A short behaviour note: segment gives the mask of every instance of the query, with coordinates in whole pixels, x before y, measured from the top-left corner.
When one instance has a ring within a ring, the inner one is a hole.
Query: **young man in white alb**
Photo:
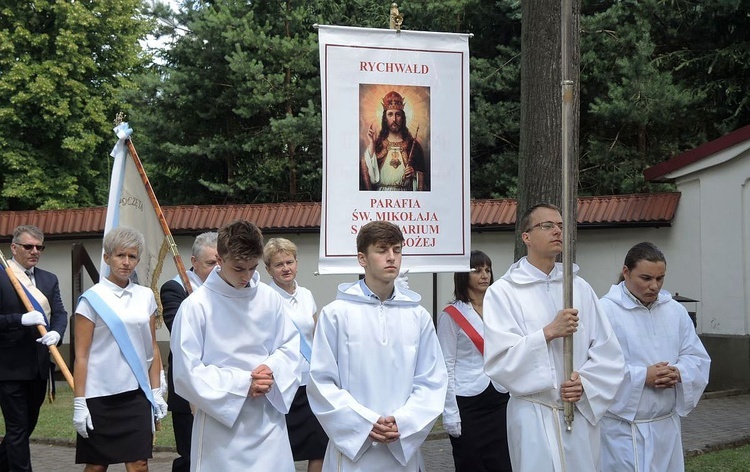
[[[379,221],[369,223],[362,227],[357,237],[358,262],[365,270],[365,278],[357,282],[340,285],[336,300],[322,309],[313,339],[312,358],[308,394],[311,407],[330,438],[323,465],[323,471],[419,471],[421,460],[419,449],[443,408],[447,385],[446,368],[430,314],[419,304],[420,296],[412,291],[394,286],[401,266],[403,235],[400,229],[391,223]]]
[[[245,470],[294,472],[294,466],[285,420],[300,381],[299,333],[286,315],[282,299],[270,286],[261,283],[256,269],[263,252],[263,237],[255,225],[245,221],[235,221],[219,229],[217,242],[218,266],[209,275],[205,282],[182,303],[173,324],[171,346],[173,354],[175,391],[196,407],[191,440],[191,471],[236,471]]]

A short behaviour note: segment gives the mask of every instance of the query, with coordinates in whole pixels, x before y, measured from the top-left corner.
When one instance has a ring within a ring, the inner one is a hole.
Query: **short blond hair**
[[[264,248],[263,255],[263,259],[266,266],[269,266],[272,257],[279,253],[286,252],[292,254],[296,261],[297,258],[297,246],[291,241],[285,238],[270,238]]]

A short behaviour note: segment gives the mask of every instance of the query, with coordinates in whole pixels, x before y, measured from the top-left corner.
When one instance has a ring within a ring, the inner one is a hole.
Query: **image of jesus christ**
[[[424,191],[429,190],[425,157],[423,147],[407,126],[404,97],[396,91],[390,91],[382,99],[382,109],[381,128],[378,132],[371,123],[367,129],[365,140],[366,148],[361,158],[360,173],[360,190],[395,191]]]

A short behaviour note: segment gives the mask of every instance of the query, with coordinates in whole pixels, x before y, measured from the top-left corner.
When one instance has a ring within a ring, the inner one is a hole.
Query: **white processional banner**
[[[395,223],[402,229],[405,239],[402,266],[412,273],[468,271],[470,251],[469,124],[469,35],[327,26],[319,26],[323,132],[323,186],[319,274],[361,273],[362,269],[357,262],[356,237],[360,228],[369,221],[384,220]]]
[[[112,229],[121,226],[132,227],[144,234],[145,246],[136,270],[137,283],[150,287],[159,301],[159,289],[158,284],[164,261],[169,249],[169,241],[162,228],[156,211],[135,161],[139,157],[130,155],[127,142],[132,132],[127,123],[123,123],[114,130],[119,139],[111,154],[114,159],[109,195],[104,235]],[[105,277],[108,273],[108,267],[102,260],[100,276]]]

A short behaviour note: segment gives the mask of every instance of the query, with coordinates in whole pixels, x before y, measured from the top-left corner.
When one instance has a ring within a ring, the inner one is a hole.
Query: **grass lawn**
[[[750,470],[750,445],[746,445],[741,447],[714,452],[692,457],[686,460],[686,472],[744,472]]]
[[[66,384],[58,383],[57,397],[54,403],[45,402],[40,413],[40,419],[32,437],[39,439],[52,439],[74,445],[75,441],[75,430],[72,424],[72,413],[73,397],[72,392]],[[686,459],[686,472],[742,472],[750,470],[750,444],[733,449],[727,449],[696,456]],[[156,446],[162,448],[174,448],[174,439],[170,414],[162,421],[161,430],[156,433]],[[4,421],[0,417],[0,434],[4,433]],[[439,420],[434,429],[442,429]]]

